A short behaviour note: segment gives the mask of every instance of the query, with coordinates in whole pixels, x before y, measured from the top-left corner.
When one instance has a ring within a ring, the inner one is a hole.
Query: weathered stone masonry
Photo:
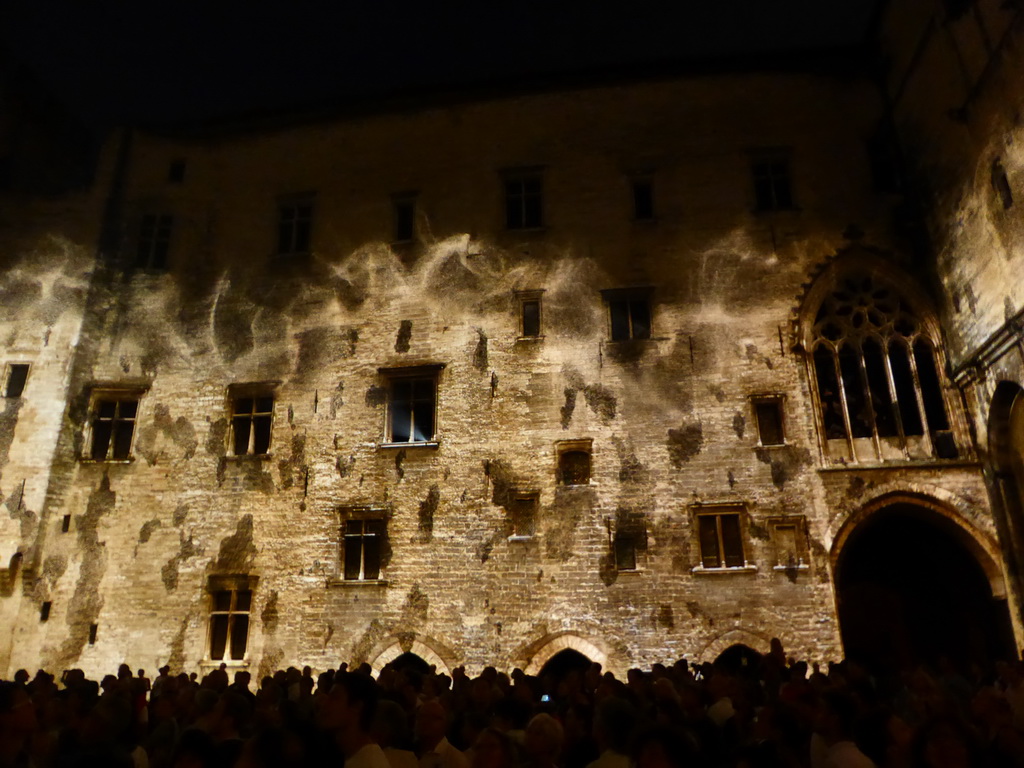
[[[540,666],[561,648],[576,648],[617,671],[685,655],[711,657],[737,641],[760,648],[777,635],[793,654],[823,660],[842,655],[833,583],[837,545],[866,514],[893,499],[914,500],[957,522],[1001,585],[1004,575],[986,485],[960,396],[944,378],[942,394],[958,449],[956,459],[839,462],[829,459],[814,376],[802,340],[818,308],[811,299],[859,268],[903,289],[921,317],[936,318],[892,214],[898,200],[873,192],[864,145],[884,114],[876,88],[858,78],[776,73],[718,75],[478,100],[411,111],[184,134],[136,133],[117,193],[118,247],[64,268],[80,302],[64,301],[48,346],[29,334],[27,314],[6,312],[4,331],[32,338],[34,387],[57,340],[62,374],[7,409],[45,404],[52,426],[32,433],[53,459],[16,432],[0,480],[6,507],[23,478],[33,489],[33,522],[4,523],[4,554],[23,553],[2,601],[14,635],[0,660],[7,668],[80,666],[95,674],[124,660],[136,667],[211,665],[211,629],[218,590],[252,593],[243,662],[261,674],[282,664],[382,663],[410,649],[439,667]],[[409,375],[436,385],[436,429],[431,440],[391,444],[395,382]],[[98,402],[116,396],[138,399],[129,458],[93,460]],[[706,568],[699,517],[739,513],[743,565]],[[273,397],[268,454],[235,456],[238,397]],[[349,521],[382,520],[379,578],[345,578]],[[751,164],[766,155],[786,158],[795,207],[759,211]],[[508,229],[505,180],[524,173],[541,181],[542,227]],[[134,269],[140,226],[151,215],[173,216],[166,271]],[[647,302],[651,336],[612,340],[610,304],[619,297]],[[282,206],[311,208],[309,254],[278,256]],[[754,404],[766,396],[781,402],[785,443],[761,446]],[[414,242],[392,244],[392,197],[415,198]],[[632,220],[631,179],[652,179],[655,220]],[[590,450],[589,482],[562,483],[559,454]],[[521,292],[541,298],[540,336],[522,337]],[[778,522],[797,524],[801,563],[781,564]],[[534,504],[533,535],[514,535],[517,503]],[[46,312],[50,288],[25,295],[32,312]],[[183,158],[184,182],[168,183],[168,166]],[[2,279],[13,286],[19,268],[9,258]],[[53,603],[48,621],[38,621],[43,600]],[[636,559],[625,569],[619,546]]]

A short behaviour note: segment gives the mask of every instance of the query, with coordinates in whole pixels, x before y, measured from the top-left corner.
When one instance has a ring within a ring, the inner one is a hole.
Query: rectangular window
[[[101,391],[93,393],[90,424],[91,429],[89,458],[96,461],[127,460],[131,457],[132,442],[141,394],[134,392]]]
[[[245,659],[252,603],[252,587],[247,578],[237,579],[221,579],[211,580],[210,592],[211,598],[209,647],[211,661],[240,661]]]
[[[523,291],[517,292],[520,311],[520,338],[536,338],[542,336],[541,311],[542,307],[541,300],[543,290],[536,291]]]
[[[397,444],[432,443],[436,438],[437,379],[441,366],[424,366],[415,368],[393,369],[380,369],[388,378],[388,401],[386,431],[386,443]]]
[[[162,270],[167,268],[169,247],[173,225],[173,216],[166,214],[147,214],[142,217],[140,224],[137,244],[136,259],[136,267],[141,269]]]
[[[90,624],[88,639],[88,645],[95,645],[97,639],[98,625],[96,624]]]
[[[343,530],[343,567],[344,579],[348,581],[375,581],[381,579],[382,555],[385,543],[386,531],[385,519],[378,518],[352,518],[344,521]]]
[[[644,531],[632,527],[617,529],[613,539],[613,546],[617,571],[633,571],[638,570],[638,552],[641,547],[641,541],[645,536]]]
[[[649,221],[655,219],[654,196],[653,181],[648,178],[639,178],[632,181],[633,212],[634,219],[638,221]]]
[[[278,219],[278,232],[277,255],[304,255],[310,253],[313,210],[313,200],[308,198],[290,200],[279,204]]]
[[[393,242],[398,243],[412,242],[415,238],[415,195],[401,195],[392,198],[393,214]]]
[[[539,172],[519,172],[506,175],[504,182],[506,210],[506,225],[508,229],[535,229],[543,227],[542,180]]]
[[[572,440],[559,442],[556,446],[557,460],[557,480],[560,485],[589,485],[591,477],[591,462],[592,440]]]
[[[637,289],[615,289],[602,292],[609,308],[610,336],[612,341],[638,340],[651,338],[651,288],[639,288]]]
[[[52,604],[50,601],[46,601],[41,604],[40,613],[40,622],[44,622],[48,621],[50,615]]]
[[[741,529],[741,513],[739,509],[732,509],[727,511],[701,512],[697,514],[697,519],[701,561],[704,568],[740,568],[745,566],[745,561]]]
[[[758,397],[753,400],[754,411],[758,432],[759,444],[763,446],[772,446],[783,445],[785,441],[783,410],[783,402],[782,397]]]
[[[247,391],[243,388],[232,388],[232,453],[237,456],[251,455],[259,456],[268,454],[270,449],[274,406],[274,397],[272,393]]]
[[[807,521],[801,516],[770,518],[769,523],[774,552],[776,569],[805,568],[808,562],[808,557],[805,530]]]
[[[4,387],[4,396],[8,398],[17,398],[21,397],[26,384],[30,366],[29,364],[13,363],[7,366],[6,380]]]
[[[791,191],[790,164],[788,156],[780,155],[772,155],[755,158],[752,164],[752,171],[757,210],[762,211],[785,210],[794,208]]]
[[[538,497],[536,493],[521,493],[513,496],[509,501],[508,510],[513,537],[522,538],[528,538],[535,535],[536,525],[536,512],[538,504]]]

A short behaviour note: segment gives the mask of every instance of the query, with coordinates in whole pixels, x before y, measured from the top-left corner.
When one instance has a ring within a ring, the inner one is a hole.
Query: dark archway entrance
[[[553,655],[543,666],[538,676],[542,680],[548,680],[553,683],[555,687],[567,677],[575,673],[581,675],[589,668],[592,662],[587,656],[575,650],[566,648]]]
[[[986,661],[1013,655],[1013,638],[1006,601],[993,599],[990,585],[979,563],[957,538],[952,525],[932,511],[908,503],[897,503],[874,514],[851,533],[839,555],[835,573],[840,625],[847,656],[875,666],[893,667],[937,660],[943,654],[957,661],[971,660]]]
[[[714,667],[728,671],[735,675],[750,675],[756,673],[760,668],[762,654],[744,644],[737,643],[727,648],[714,660]]]
[[[430,665],[423,658],[416,654],[411,652],[404,652],[391,661],[388,666],[398,671],[405,672],[411,671],[421,674],[426,674],[430,669]]]

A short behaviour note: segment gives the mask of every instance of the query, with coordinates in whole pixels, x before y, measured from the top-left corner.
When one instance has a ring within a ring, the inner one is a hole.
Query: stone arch
[[[572,649],[607,668],[609,664],[609,655],[593,642],[571,632],[549,634],[533,645],[536,649],[528,657],[524,671],[529,675],[537,675],[548,661],[562,650]]]
[[[1017,383],[1004,380],[997,383],[991,403],[987,428],[993,502],[993,514],[1010,571],[1020,577],[1024,560],[1024,390]]]
[[[366,660],[371,666],[374,677],[378,675],[385,665],[405,653],[413,653],[436,668],[437,673],[450,676],[452,668],[456,666],[455,657],[449,650],[435,640],[426,636],[402,633],[404,634],[387,636],[367,654]]]
[[[729,648],[736,645],[745,645],[758,652],[765,654],[769,652],[771,637],[764,633],[744,628],[737,627],[721,633],[705,645],[696,655],[696,660],[700,662],[713,661],[722,653]]]
[[[933,514],[932,522],[936,522],[970,552],[984,572],[995,599],[1007,598],[1007,586],[998,546],[991,536],[976,528],[957,506],[925,494],[905,491],[889,491],[876,496],[853,513],[847,516],[833,536],[830,552],[830,563],[834,574],[842,551],[852,533],[871,517],[881,511],[894,506],[905,504]],[[948,499],[956,498],[951,493],[944,492]]]

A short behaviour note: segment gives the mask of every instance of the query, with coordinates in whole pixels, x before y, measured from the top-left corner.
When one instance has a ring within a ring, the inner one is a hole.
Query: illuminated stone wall
[[[120,199],[121,247],[97,270],[75,363],[43,524],[52,532],[34,558],[32,600],[23,601],[11,668],[81,666],[95,675],[125,660],[132,666],[190,668],[209,662],[210,578],[245,575],[256,580],[246,659],[260,675],[280,665],[386,660],[408,649],[441,666],[537,668],[559,648],[577,648],[617,671],[684,656],[710,658],[736,641],[763,649],[774,635],[799,657],[840,657],[829,550],[848,516],[884,492],[933,493],[970,512],[977,529],[994,536],[980,471],[972,465],[823,471],[804,358],[794,347],[794,327],[808,284],[836,254],[867,249],[907,267],[907,251],[891,230],[893,199],[873,192],[864,145],[881,113],[873,87],[852,78],[769,74],[719,76],[486,100],[420,110],[203,133],[189,138],[136,135]],[[437,446],[384,447],[388,368],[444,365],[437,378]],[[116,387],[142,392],[130,461],[88,461],[90,394]],[[367,506],[386,516],[389,545],[380,582],[341,579],[342,510]],[[230,386],[254,383],[274,388],[273,434],[267,458],[230,456]],[[746,567],[702,572],[694,513],[718,503],[741,506]],[[507,230],[501,174],[526,168],[543,179],[543,230]],[[604,290],[650,288],[651,339],[611,342]],[[275,259],[279,201],[313,193],[312,253],[308,259]],[[751,164],[765,149],[788,156],[795,209],[757,213]],[[130,270],[143,216],[174,215],[167,273]],[[778,569],[772,519],[802,516],[806,521],[806,568]],[[560,485],[555,467],[559,442],[592,440],[592,479],[585,487]],[[782,396],[786,444],[760,448],[751,398]],[[392,246],[392,195],[416,192],[416,243]],[[536,536],[511,540],[508,507],[515,492],[538,494]],[[520,340],[518,291],[542,291],[542,339]],[[633,221],[630,179],[653,179],[655,221]],[[616,569],[612,542],[619,530],[639,531],[636,571]],[[186,161],[182,183],[167,183],[169,166]],[[53,602],[48,622],[37,620],[40,600]]]

